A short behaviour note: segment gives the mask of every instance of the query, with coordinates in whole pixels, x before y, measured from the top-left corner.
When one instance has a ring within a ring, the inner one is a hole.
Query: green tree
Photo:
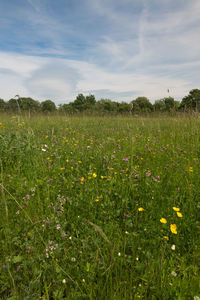
[[[151,112],[153,110],[153,106],[149,100],[148,98],[144,97],[137,97],[135,100],[131,101],[131,107],[132,105],[131,111],[135,113],[135,112],[137,113],[141,112],[144,113]]]
[[[161,100],[156,100],[154,104],[153,105],[154,111],[161,112],[165,111],[165,103],[163,99],[159,99]]]
[[[174,98],[170,97],[167,97],[163,99],[165,106],[165,111],[169,111],[167,112],[174,110],[175,108],[175,102]]]
[[[41,103],[41,108],[43,112],[55,112],[56,110],[56,106],[54,102],[50,100],[46,100]]]
[[[29,97],[25,98],[26,97],[22,97],[21,99],[20,97],[20,106],[21,110],[26,111],[37,112],[39,111],[41,107],[40,106],[40,102],[33,99]]]
[[[5,111],[6,109],[6,102],[4,100],[0,98],[0,111]]]
[[[199,111],[200,109],[200,90],[198,89],[194,89],[189,92],[189,95],[184,97],[181,102],[180,107],[181,110],[194,110]]]

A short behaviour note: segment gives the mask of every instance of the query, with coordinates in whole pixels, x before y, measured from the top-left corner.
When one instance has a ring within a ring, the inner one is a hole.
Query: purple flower
[[[123,161],[127,162],[131,159],[128,157],[127,158],[123,158]]]
[[[30,199],[30,195],[28,194],[26,194],[25,197],[26,199]]]
[[[146,172],[146,177],[150,177],[151,175],[151,173],[150,172]]]
[[[121,168],[120,173],[124,173],[124,170],[122,169]]]
[[[139,178],[139,174],[136,174],[135,177],[135,179],[138,179]]]
[[[2,264],[2,269],[7,269],[7,265],[5,263],[3,266]]]
[[[19,264],[17,267],[17,271],[18,271],[22,268],[21,267]]]
[[[46,181],[49,182],[53,181],[53,178],[50,178]]]
[[[62,238],[66,237],[66,233],[64,232],[62,232],[61,236]]]

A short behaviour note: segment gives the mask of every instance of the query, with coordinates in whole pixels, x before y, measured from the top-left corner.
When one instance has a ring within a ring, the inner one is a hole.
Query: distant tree
[[[6,109],[6,102],[4,100],[0,98],[0,111],[5,111]]]
[[[71,102],[67,104],[60,104],[58,110],[60,112],[67,113],[71,114],[71,113],[75,112],[73,105],[73,103]]]
[[[165,111],[165,103],[163,99],[159,99],[161,100],[156,100],[154,104],[153,105],[154,111],[162,112]]]
[[[87,106],[92,107],[94,104],[95,106],[96,100],[94,95],[88,95],[88,97],[87,95],[85,99],[86,105]]]
[[[46,100],[41,103],[41,108],[43,112],[52,112],[56,111],[56,106],[54,102],[50,100]]]
[[[37,112],[39,111],[41,107],[40,106],[40,102],[33,99],[29,97],[27,98],[22,97],[21,99],[20,97],[20,106],[21,110],[26,111]]]
[[[175,110],[175,102],[174,98],[171,97],[167,97],[163,99],[165,106],[165,111],[169,111],[167,112],[174,110]]]
[[[84,95],[82,94],[78,94],[78,95],[73,103],[74,110],[75,109],[79,111],[83,111],[84,109],[84,107],[86,103],[86,99]]]
[[[118,112],[121,113],[126,113],[130,112],[131,106],[131,105],[125,102],[120,102],[122,103],[117,103],[119,104],[118,107]]]
[[[199,111],[200,109],[200,90],[198,89],[194,89],[189,92],[189,95],[184,97],[181,102],[180,107],[181,110],[194,110]]]
[[[153,110],[153,106],[149,100],[148,98],[144,97],[137,97],[135,100],[131,101],[132,108],[132,112],[137,112],[135,113],[143,112],[141,113],[151,112]]]
[[[115,104],[109,99],[103,99],[103,98],[99,100],[96,104],[96,106],[97,110],[101,111],[105,111],[109,112],[114,111]]]
[[[7,106],[8,110],[11,111],[15,112],[20,110],[21,105],[21,101],[19,97],[19,99],[13,98],[12,98],[8,101]]]

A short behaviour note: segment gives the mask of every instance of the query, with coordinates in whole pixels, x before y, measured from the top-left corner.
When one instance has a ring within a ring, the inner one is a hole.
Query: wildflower
[[[177,234],[177,228],[176,224],[171,224],[170,227],[170,229],[173,234]]]
[[[64,284],[66,284],[66,279],[63,279],[62,282]]]
[[[93,178],[96,178],[97,177],[96,173],[93,173]]]
[[[180,219],[181,218],[183,217],[182,213],[178,212],[177,211],[177,215]]]
[[[150,172],[146,172],[146,177],[150,177],[151,175],[151,173]]]
[[[174,271],[172,271],[171,274],[174,278],[175,277],[177,276],[177,273]]]
[[[166,224],[167,222],[168,221],[164,218],[161,218],[160,221],[161,223]]]
[[[169,240],[169,237],[167,236],[162,237],[167,240]]]
[[[61,172],[62,171],[66,168],[61,167],[63,168],[60,168]]]
[[[26,199],[29,199],[30,197],[29,193],[28,195],[27,193],[25,196]]]
[[[19,264],[17,267],[17,271],[18,271],[22,268],[21,267]]]
[[[141,207],[139,208],[138,209],[139,212],[141,212],[145,210]]]
[[[130,159],[130,157],[125,157],[127,158],[123,158],[123,161],[128,162]]]
[[[118,254],[119,258],[121,255],[120,251]]]
[[[171,246],[171,250],[173,250],[174,252],[175,248],[175,245],[174,244]]]
[[[46,135],[45,138],[48,139],[48,135]]]
[[[61,226],[60,224],[56,224],[56,229],[59,230],[60,230]]]
[[[193,167],[189,167],[189,172],[193,173],[191,172],[193,172]]]
[[[77,261],[76,260],[76,258],[72,257],[71,260],[73,262]]]
[[[61,236],[62,238],[66,237],[66,233],[64,232],[62,232]]]
[[[50,178],[46,181],[49,182],[53,181],[53,178]]]
[[[175,212],[179,212],[181,210],[179,208],[175,207],[173,207],[173,209]]]

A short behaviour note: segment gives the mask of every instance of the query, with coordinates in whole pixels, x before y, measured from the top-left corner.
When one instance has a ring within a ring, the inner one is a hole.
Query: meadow
[[[24,116],[12,116],[0,115],[0,192],[1,196],[0,217],[0,299],[14,300],[19,299],[67,299],[71,300],[86,299],[116,300],[121,299],[200,299],[199,274],[199,238],[200,224],[199,220],[200,198],[200,116],[148,117],[110,117]]]

